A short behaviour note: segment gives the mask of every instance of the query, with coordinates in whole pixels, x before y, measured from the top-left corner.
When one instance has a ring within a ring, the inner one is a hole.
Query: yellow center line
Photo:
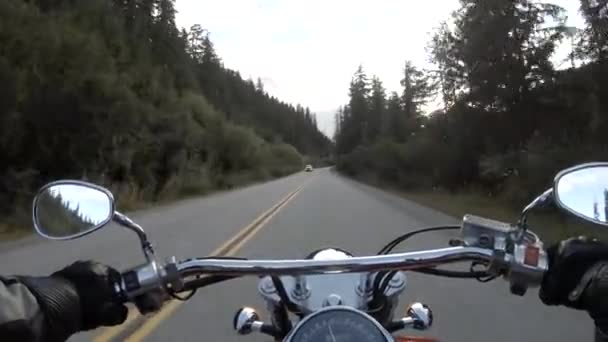
[[[141,341],[157,328],[159,324],[172,314],[180,306],[186,302],[173,300],[155,315],[148,320],[124,341],[127,342],[137,342]],[[223,253],[222,256],[232,256],[248,241],[252,239],[258,231],[262,228],[288,203],[298,194],[303,187],[303,185],[288,195],[284,200],[280,201],[278,206],[265,215],[261,215],[261,220],[256,219],[254,222],[261,221],[252,228],[248,234],[247,234],[233,246]],[[222,246],[211,255],[216,255],[222,252]]]
[[[135,307],[131,305],[128,305],[128,315],[126,320],[121,325],[105,328],[104,329],[101,334],[100,334],[93,339],[94,342],[100,342],[109,341],[120,334],[123,330],[136,320],[136,318],[141,316]]]
[[[260,215],[249,224],[213,251],[210,255],[219,256],[232,256],[247,242],[253,238],[259,231],[311,181],[309,180],[283,198],[269,209]],[[173,300],[163,306],[163,308],[151,316],[124,341],[127,342],[138,342],[142,340],[152,332],[157,326],[171,315],[180,305],[186,302]],[[137,310],[129,308],[129,318],[122,325],[113,327],[106,328],[103,332],[94,338],[92,342],[108,342],[119,335],[142,316]]]

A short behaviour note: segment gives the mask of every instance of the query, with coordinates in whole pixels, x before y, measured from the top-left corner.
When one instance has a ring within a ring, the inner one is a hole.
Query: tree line
[[[37,218],[43,232],[51,236],[56,236],[61,237],[78,234],[87,231],[94,227],[99,223],[87,216],[86,212],[81,211],[79,206],[73,208],[69,200],[64,200],[60,192],[53,192],[48,189],[41,193],[37,201]]]
[[[427,49],[432,67],[423,69],[407,61],[402,71],[401,92],[386,93],[381,81],[375,76],[369,77],[361,66],[355,73],[350,84],[350,101],[336,113],[336,130],[335,137],[338,168],[348,174],[389,183],[405,189],[421,189],[442,188],[452,191],[473,190],[492,196],[500,196],[517,205],[521,205],[549,186],[556,171],[580,162],[608,159],[608,20],[608,0],[580,0],[580,12],[585,20],[585,28],[567,27],[565,10],[557,5],[526,0],[460,0],[460,8],[434,31]],[[556,67],[552,61],[556,49],[561,42],[572,42],[565,69]],[[429,101],[440,101],[444,106],[429,114],[422,113]]]
[[[321,157],[329,154],[332,142],[317,129],[315,115],[306,108],[285,103],[265,92],[261,81],[246,80],[237,72],[224,67],[206,30],[197,24],[187,31],[176,26],[174,0],[2,0],[0,6],[0,213],[17,225],[29,222],[29,205],[37,188],[47,181],[62,178],[85,179],[110,186],[123,206],[145,200],[154,200],[204,192],[213,189],[230,187],[252,180],[280,176],[302,168],[302,156]]]

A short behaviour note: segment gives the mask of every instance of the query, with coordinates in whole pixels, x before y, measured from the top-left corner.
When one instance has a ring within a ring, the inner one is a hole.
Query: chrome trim
[[[399,320],[403,326],[403,328],[398,329],[401,330],[407,327],[414,325],[415,321],[414,318],[413,318],[409,316],[405,316]]]
[[[425,330],[429,329],[432,325],[433,321],[433,314],[431,309],[425,304],[419,302],[415,302],[410,305],[407,310],[407,316],[412,319],[411,323],[414,329],[421,330]]]
[[[347,259],[352,257],[352,255],[344,251],[333,248],[324,248],[326,249],[322,249],[315,252],[311,259],[316,260],[332,260]]]
[[[72,240],[89,234],[105,226],[112,220],[115,209],[115,202],[113,194],[105,188],[98,185],[83,181],[66,179],[67,180],[59,180],[48,183],[39,189],[32,203],[32,215],[34,228],[39,235],[47,239],[54,240]],[[76,185],[90,188],[104,193],[110,199],[110,214],[107,219],[98,224],[97,226],[89,230],[80,233],[65,237],[56,237],[45,234],[38,225],[38,219],[36,207],[37,202],[41,193],[45,191],[49,188],[58,185]]]
[[[385,291],[385,296],[390,297],[396,296],[397,298],[403,291],[407,285],[407,275],[403,272],[398,272],[393,276],[388,285]]]
[[[525,223],[526,222],[526,218],[529,212],[536,207],[545,203],[550,199],[553,194],[553,188],[548,188],[550,189],[545,190],[542,194],[538,196],[523,209],[521,214],[522,218],[521,222]]]
[[[143,228],[128,217],[128,216],[117,211],[114,212],[112,219],[119,224],[136,233],[140,241],[141,247],[144,253],[144,255],[147,261],[152,262],[154,261],[154,251],[152,246],[148,239],[147,235]]]
[[[322,306],[325,307],[332,306],[343,305],[343,301],[339,294],[331,294],[323,301]]]
[[[141,266],[130,270],[135,272],[140,286],[136,289],[129,292],[126,291],[126,285],[123,278],[121,282],[121,286],[126,294],[128,298],[134,298],[153,289],[166,289],[163,279],[165,279],[165,275],[162,268],[156,262],[152,261]]]
[[[295,277],[292,289],[288,293],[293,298],[299,301],[306,301],[311,295],[311,290],[308,285],[306,276],[299,276]]]
[[[251,330],[257,332],[262,332],[262,329],[264,325],[264,322],[260,321],[254,321],[256,322],[252,322],[251,326]]]
[[[554,189],[553,187],[546,190],[525,207],[520,215],[520,218],[518,224],[519,229],[519,233],[515,240],[520,242],[524,239],[527,229],[528,231],[527,220],[528,216],[531,211],[535,208],[540,207],[545,205],[554,198]]]
[[[527,287],[531,286],[535,287],[541,284],[544,274],[549,268],[547,255],[541,245],[528,245],[516,244],[513,249],[512,260],[509,271],[509,277],[512,283],[516,283],[517,282]],[[526,252],[528,248],[538,248],[538,259],[536,265],[526,264]]]
[[[458,246],[454,247],[431,250],[400,253],[373,256],[355,257],[338,260],[305,260],[301,259],[287,260],[250,260],[216,259],[210,258],[185,260],[178,263],[177,268],[182,277],[201,274],[216,274],[242,276],[247,275],[291,275],[364,272],[373,272],[383,270],[407,270],[434,266],[447,263],[472,260],[487,261],[493,261],[494,255],[492,250],[483,248]]]
[[[604,226],[608,226],[608,222],[605,222],[593,220],[572,210],[565,206],[558,196],[558,192],[556,188],[558,181],[564,176],[568,174],[582,169],[598,167],[608,167],[608,162],[591,162],[589,163],[581,164],[565,169],[561,171],[555,176],[553,184],[553,197],[557,206],[562,209],[571,214],[585,221]]]
[[[366,313],[356,309],[346,306],[331,306],[318,310],[313,313],[308,315],[297,324],[289,333],[283,342],[290,342],[291,340],[298,330],[306,324],[306,322],[318,315],[323,313],[327,311],[348,311],[353,312],[359,314],[373,323],[376,327],[385,337],[387,342],[393,342],[394,338],[385,328],[372,317]]]
[[[249,334],[254,331],[260,331],[261,327],[264,323],[259,321],[259,315],[256,310],[250,307],[243,307],[236,312],[233,322],[233,327],[236,332],[241,335],[245,335]]]

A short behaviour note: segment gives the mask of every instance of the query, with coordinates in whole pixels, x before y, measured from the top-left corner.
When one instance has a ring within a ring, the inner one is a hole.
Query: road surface
[[[250,224],[254,219],[300,187],[299,191],[273,216],[233,252],[237,255],[253,258],[301,258],[311,251],[324,246],[339,246],[357,254],[375,253],[387,242],[399,235],[418,227],[458,222],[452,218],[398,197],[342,177],[327,168],[308,173],[300,173],[267,183],[134,213],[130,215],[147,230],[161,256],[174,255],[181,257],[205,256]],[[523,297],[510,295],[507,283],[501,280],[483,284],[473,280],[455,280],[408,273],[408,287],[401,299],[403,308],[409,302],[420,301],[428,304],[434,311],[435,321],[433,328],[424,334],[445,341],[592,341],[592,324],[585,314],[562,308],[546,307],[540,303],[534,290]],[[214,287],[202,289],[189,302],[164,311],[162,315],[145,319],[138,317],[119,329],[95,331],[74,336],[70,341],[144,340],[153,341],[270,341],[263,335],[236,336],[231,327],[234,312],[241,306],[254,306],[265,316],[263,303],[256,291],[256,279],[249,278],[230,281]],[[125,269],[143,261],[134,233],[110,225],[102,230],[78,240],[66,242],[50,242],[35,238],[19,244],[0,245],[0,274],[20,273],[47,274],[76,259],[91,258]],[[405,248],[410,250],[446,246],[449,234],[437,233],[411,240]]]

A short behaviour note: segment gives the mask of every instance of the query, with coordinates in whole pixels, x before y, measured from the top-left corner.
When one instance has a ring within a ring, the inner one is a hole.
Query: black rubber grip
[[[141,287],[140,286],[139,280],[135,271],[129,271],[122,274],[120,279],[115,279],[114,282],[115,282],[114,287],[117,296],[122,302],[126,302],[130,300],[129,292],[130,293],[137,290]]]

